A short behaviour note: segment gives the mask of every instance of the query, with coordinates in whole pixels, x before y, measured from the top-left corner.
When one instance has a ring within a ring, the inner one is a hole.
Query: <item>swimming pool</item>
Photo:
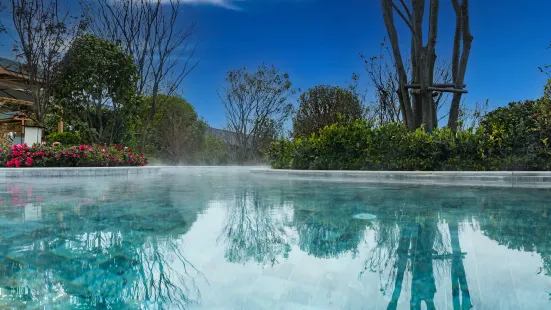
[[[470,309],[551,309],[551,194],[550,190],[456,188],[452,187],[375,185],[341,180],[324,181],[249,174],[248,169],[221,169],[184,168],[169,174],[122,177],[19,179],[0,185],[0,308],[51,309],[96,308],[137,309]]]

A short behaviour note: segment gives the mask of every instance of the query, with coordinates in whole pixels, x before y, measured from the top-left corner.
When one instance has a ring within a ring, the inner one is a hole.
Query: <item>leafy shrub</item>
[[[46,137],[47,141],[51,143],[58,142],[65,146],[81,145],[82,141],[80,136],[78,133],[66,132],[62,132],[60,133],[53,133],[49,135]]]
[[[302,94],[299,99],[299,107],[293,120],[293,130],[292,134],[294,138],[303,137],[308,137],[313,133],[317,133],[326,126],[339,122],[348,122],[362,117],[363,110],[359,97],[350,89],[346,89],[334,86],[320,85],[310,89]]]
[[[147,160],[143,154],[134,154],[132,150],[121,145],[108,146],[94,145],[67,146],[61,145],[40,145],[36,144],[30,147],[25,144],[19,145],[0,147],[0,166],[5,167],[94,167],[121,166],[144,166],[148,164]]]
[[[293,157],[295,149],[295,143],[288,141],[284,139],[281,139],[272,143],[268,151],[269,159],[272,167],[276,169],[290,169],[293,165]]]
[[[551,170],[551,153],[548,147],[548,140],[525,139],[534,145],[519,145],[524,149],[522,156],[516,153],[506,132],[498,130],[487,132],[484,127],[454,133],[448,128],[438,129],[429,134],[421,128],[415,131],[408,131],[400,124],[394,123],[375,126],[364,121],[359,120],[344,124],[333,124],[322,129],[318,135],[312,135],[309,139],[282,140],[275,142],[270,149],[269,156],[272,167],[276,169],[353,170],[391,170],[424,171],[445,170],[458,171],[469,170],[473,171],[488,170]],[[537,135],[542,134],[536,129]]]

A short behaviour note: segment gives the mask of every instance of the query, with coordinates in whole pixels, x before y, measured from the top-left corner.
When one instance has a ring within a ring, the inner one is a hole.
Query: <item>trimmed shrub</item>
[[[313,169],[326,170],[330,169],[347,170],[397,170],[422,171],[445,170],[460,171],[507,170],[546,171],[551,170],[551,100],[548,96],[534,101],[514,102],[488,113],[482,120],[478,128],[460,131],[453,133],[449,128],[438,129],[429,134],[421,128],[410,132],[401,124],[393,123],[376,126],[363,120],[335,124],[325,127],[311,137],[289,141],[281,140],[273,143],[269,156],[273,168]]]
[[[82,144],[82,140],[79,134],[78,133],[66,132],[63,132],[59,133],[53,133],[47,136],[46,138],[48,142],[53,143],[58,142],[62,144],[62,145],[69,146],[78,145]]]

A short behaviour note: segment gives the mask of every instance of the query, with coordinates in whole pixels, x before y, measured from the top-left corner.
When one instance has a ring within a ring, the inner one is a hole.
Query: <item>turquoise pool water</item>
[[[365,184],[252,175],[243,169],[203,169],[193,168],[162,176],[55,179],[17,179],[7,184],[0,184],[0,309],[23,309],[471,309],[551,309],[551,191],[531,190],[396,186],[376,186]]]

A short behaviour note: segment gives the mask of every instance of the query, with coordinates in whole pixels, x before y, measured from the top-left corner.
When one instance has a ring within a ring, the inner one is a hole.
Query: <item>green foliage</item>
[[[339,122],[346,122],[361,118],[363,110],[359,98],[350,90],[334,86],[329,86],[321,85],[310,89],[301,95],[299,101],[300,105],[293,120],[293,137],[308,137],[314,133],[318,133],[323,127]]]
[[[50,145],[42,144],[36,144],[30,147],[25,144],[6,146],[0,146],[0,166],[12,168],[35,167],[97,167],[120,166],[144,166],[148,164],[148,161],[144,155],[135,153],[129,148],[116,144],[112,146],[98,145],[75,145],[71,146],[55,144]]]
[[[136,97],[136,67],[133,62],[132,56],[126,55],[121,47],[113,43],[91,35],[84,35],[75,41],[62,61],[55,85],[54,93],[62,109],[62,114],[64,119],[77,121],[86,124],[86,128],[92,142],[111,144],[121,142],[128,136],[128,123],[136,113],[138,101]]]
[[[538,100],[511,103],[506,107],[501,107],[491,112],[482,120],[481,125],[487,132],[491,152],[490,169],[495,170],[501,169],[506,170],[547,170],[551,169],[549,144],[551,136],[551,100],[546,96]]]
[[[159,154],[161,159],[175,164],[182,163],[193,163],[197,162],[204,145],[205,139],[206,123],[199,118],[192,105],[182,98],[177,96],[167,97],[163,95],[161,99],[162,104],[159,108],[152,123],[152,127],[148,137],[149,145],[154,148],[153,153]]]
[[[226,82],[219,95],[225,108],[227,124],[227,129],[235,134],[236,147],[234,156],[239,163],[257,162],[259,157],[265,159],[265,151],[269,148],[269,144],[275,139],[282,130],[284,124],[292,112],[292,105],[288,102],[288,98],[294,95],[295,91],[292,87],[289,75],[281,72],[276,67],[263,64],[254,71],[249,71],[245,68],[229,71],[226,78]]]
[[[493,121],[497,114],[491,114],[486,120],[492,130],[488,131],[484,126],[468,130],[460,131],[455,134],[448,128],[436,129],[431,134],[420,128],[415,131],[408,131],[402,124],[392,123],[375,126],[363,120],[326,126],[319,133],[307,138],[299,138],[292,141],[282,140],[273,143],[268,154],[272,167],[276,169],[352,170],[404,170],[409,171],[460,170],[551,170],[548,136],[551,126],[551,107],[546,101],[540,101],[535,107],[535,114],[531,114],[532,122],[524,121],[534,127],[523,136],[525,143],[513,140],[509,135],[516,137],[521,134],[515,126],[511,127],[505,124],[514,124],[502,109],[498,112],[502,123]],[[518,108],[516,104],[511,110],[516,113]],[[503,128],[513,128],[507,131]]]
[[[200,157],[200,163],[206,165],[222,165],[228,163],[228,149],[223,140],[222,140],[211,134],[205,136],[203,151],[202,149]]]
[[[293,165],[293,161],[297,143],[292,142],[282,138],[279,140],[272,143],[268,151],[268,155],[272,168],[277,169],[290,169]]]
[[[47,136],[46,138],[49,143],[53,143],[58,142],[65,146],[69,146],[78,145],[82,144],[82,140],[79,134],[77,133],[67,132],[63,132],[61,133],[53,133]]]

